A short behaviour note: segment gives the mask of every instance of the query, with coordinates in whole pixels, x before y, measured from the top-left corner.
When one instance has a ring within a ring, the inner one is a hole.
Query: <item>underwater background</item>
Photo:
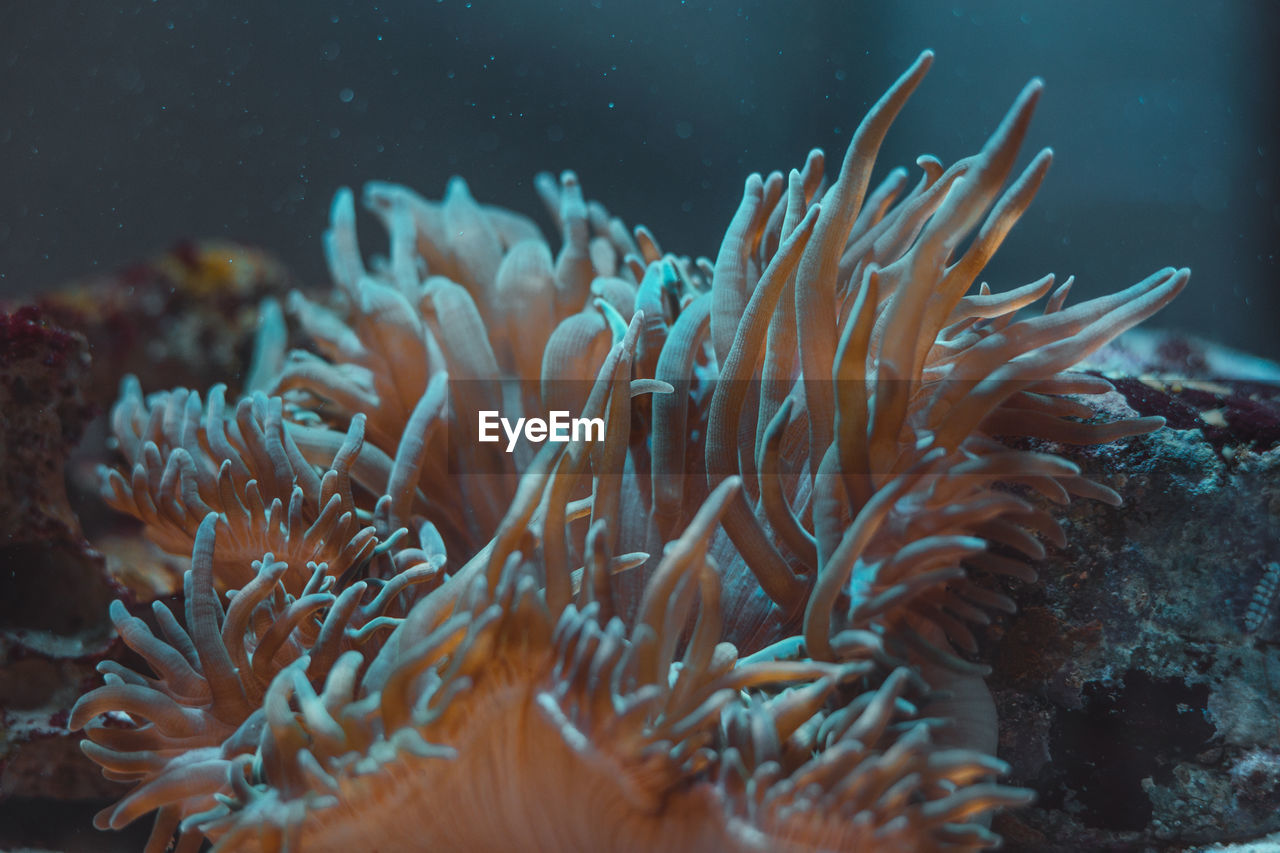
[[[747,175],[801,162],[809,147],[841,152],[856,121],[892,77],[923,48],[937,51],[937,68],[888,137],[877,176],[925,151],[949,161],[976,148],[1026,79],[1039,74],[1048,84],[1026,150],[1052,145],[1056,160],[1039,199],[987,272],[994,287],[1025,282],[1047,272],[1078,275],[1077,298],[1088,298],[1136,280],[1161,263],[1192,267],[1194,284],[1157,322],[1270,357],[1280,357],[1276,250],[1280,219],[1277,123],[1280,7],[1270,2],[1016,2],[776,3],[462,2],[192,2],[4,3],[0,17],[0,296],[39,291],[91,272],[109,272],[185,238],[225,236],[272,250],[307,284],[324,280],[319,238],[334,189],[374,179],[395,180],[438,198],[449,175],[464,174],[478,200],[541,214],[530,180],[539,170],[575,169],[590,197],[603,199],[625,222],[648,225],[669,251],[713,257]]]

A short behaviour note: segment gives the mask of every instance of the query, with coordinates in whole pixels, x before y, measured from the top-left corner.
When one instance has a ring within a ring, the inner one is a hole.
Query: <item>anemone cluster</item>
[[[396,185],[370,184],[362,200],[389,232],[389,252],[366,263],[356,242],[354,195],[339,191],[324,244],[336,291],[324,302],[294,294],[286,308],[310,347],[287,352],[285,312],[265,305],[254,364],[234,405],[223,388],[149,394],[127,380],[111,421],[123,464],[102,474],[106,501],[141,520],[158,546],[190,558],[182,620],[160,603],[147,621],[114,604],[113,623],[150,671],[103,664],[104,683],[80,699],[70,723],[107,776],[137,785],[96,822],[114,829],[156,811],[149,850],[221,849],[682,850],[979,849],[999,841],[984,824],[995,809],[1028,802],[1031,792],[998,784],[994,708],[983,684],[974,628],[1013,608],[1008,579],[1035,580],[1032,562],[1063,535],[1048,509],[1077,495],[1116,504],[1121,497],[1046,450],[1056,443],[1099,443],[1160,428],[1159,417],[1098,422],[1088,397],[1112,390],[1103,378],[1070,370],[1084,356],[1169,302],[1190,273],[1166,268],[1124,291],[1069,307],[1053,276],[997,293],[976,278],[1035,195],[1052,158],[1046,149],[1009,182],[1041,85],[1029,83],[981,151],[949,166],[921,156],[917,181],[896,168],[873,190],[868,182],[884,134],[933,61],[925,52],[870,110],[833,176],[816,149],[798,171],[750,177],[714,263],[664,254],[649,230],[630,230],[583,194],[573,173],[535,182],[562,239],[557,253],[525,216],[476,202],[460,178],[434,203]],[[604,439],[504,446],[477,440],[478,412],[535,417],[557,409],[605,421]]]

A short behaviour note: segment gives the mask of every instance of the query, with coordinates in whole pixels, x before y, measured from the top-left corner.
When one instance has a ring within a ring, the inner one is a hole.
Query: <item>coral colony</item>
[[[665,255],[646,228],[629,229],[584,196],[572,172],[536,181],[562,239],[556,252],[523,215],[477,203],[457,178],[439,203],[389,183],[367,185],[362,200],[389,232],[389,253],[366,264],[356,242],[353,194],[338,192],[324,246],[337,291],[324,303],[294,293],[286,307],[309,347],[285,353],[285,313],[265,306],[255,365],[238,400],[223,386],[147,394],[127,380],[110,421],[123,463],[102,477],[107,502],[141,520],[161,548],[190,558],[183,614],[156,603],[151,624],[113,605],[114,626],[147,667],[102,664],[103,681],[72,712],[86,752],[112,778],[137,784],[96,823],[114,829],[155,812],[150,849],[259,849],[636,850],[982,849],[999,841],[986,825],[993,811],[1029,802],[1033,792],[999,785],[995,716],[973,630],[1014,605],[1003,590],[1063,535],[1048,508],[1077,497],[1118,505],[1120,495],[1023,440],[1098,444],[1160,428],[1156,416],[1100,422],[1088,400],[1112,386],[1071,366],[1169,302],[1188,281],[1188,270],[1162,269],[1124,291],[1071,306],[1052,276],[1001,292],[974,281],[1036,194],[1052,159],[1045,149],[1009,182],[1042,83],[1028,84],[980,152],[948,166],[928,156],[869,185],[880,141],[933,60],[924,52],[869,111],[836,171],[816,149],[797,171],[750,176],[714,263]],[[536,441],[527,425],[551,414],[564,441]]]

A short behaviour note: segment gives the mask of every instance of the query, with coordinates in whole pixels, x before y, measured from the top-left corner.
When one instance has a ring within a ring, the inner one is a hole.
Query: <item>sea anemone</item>
[[[996,784],[995,720],[973,629],[1013,606],[1001,578],[1035,579],[1029,564],[1063,536],[1047,507],[1079,495],[1118,504],[1120,496],[1047,451],[1055,443],[1100,443],[1160,428],[1159,417],[1097,422],[1087,399],[1111,385],[1070,367],[1165,304],[1188,282],[1188,270],[1164,269],[1122,292],[1070,307],[1052,276],[999,293],[974,281],[1039,189],[1052,157],[1045,149],[1006,187],[1042,84],[1030,82],[980,153],[948,166],[924,156],[914,188],[901,168],[867,192],[880,141],[933,60],[925,52],[869,111],[829,185],[819,150],[796,171],[751,176],[714,262],[664,255],[647,229],[630,230],[583,194],[573,173],[536,180],[563,242],[555,254],[530,219],[476,202],[458,178],[438,204],[395,185],[370,184],[363,198],[390,233],[388,256],[365,263],[356,242],[353,194],[339,191],[324,244],[337,292],[327,304],[295,294],[287,307],[314,349],[287,353],[282,313],[268,305],[245,398],[229,408],[223,388],[147,396],[127,380],[112,423],[126,468],[103,473],[106,500],[141,519],[160,547],[192,556],[185,584],[185,629],[165,606],[153,608],[162,639],[117,602],[111,617],[151,674],[112,664],[71,715],[90,757],[135,789],[97,819],[104,829],[158,811],[149,850],[195,850],[207,838],[219,849],[686,849],[690,850],[977,849],[999,842],[984,824],[994,809],[1027,802],[1032,793]],[[559,410],[604,421],[603,441],[519,442],[512,452],[478,439],[479,412],[530,418]]]

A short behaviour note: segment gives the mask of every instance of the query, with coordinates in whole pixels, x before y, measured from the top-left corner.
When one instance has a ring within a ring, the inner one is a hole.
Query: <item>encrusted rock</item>
[[[1036,806],[997,818],[1011,848],[1042,850],[1196,848],[1206,843],[1257,838],[1280,829],[1280,600],[1256,601],[1272,564],[1280,558],[1280,367],[1192,339],[1147,335],[1124,339],[1099,357],[1093,366],[1116,384],[1115,407],[1168,418],[1166,430],[1102,447],[1065,449],[1088,475],[1113,486],[1126,500],[1121,508],[1077,500],[1063,514],[1068,546],[1051,552],[1040,568],[1041,582],[1019,590],[1020,612],[987,637],[996,671],[992,680],[1002,727],[1001,755],[1014,765],[1014,780],[1041,793]]]
[[[102,796],[111,786],[91,774],[74,738],[66,734],[66,716],[83,685],[96,677],[93,667],[111,645],[111,627],[103,615],[106,604],[120,592],[107,578],[101,557],[87,545],[65,490],[64,466],[94,411],[86,398],[91,366],[84,337],[51,324],[35,308],[26,308],[0,316],[0,550],[0,724],[0,796],[20,793],[26,796]]]

